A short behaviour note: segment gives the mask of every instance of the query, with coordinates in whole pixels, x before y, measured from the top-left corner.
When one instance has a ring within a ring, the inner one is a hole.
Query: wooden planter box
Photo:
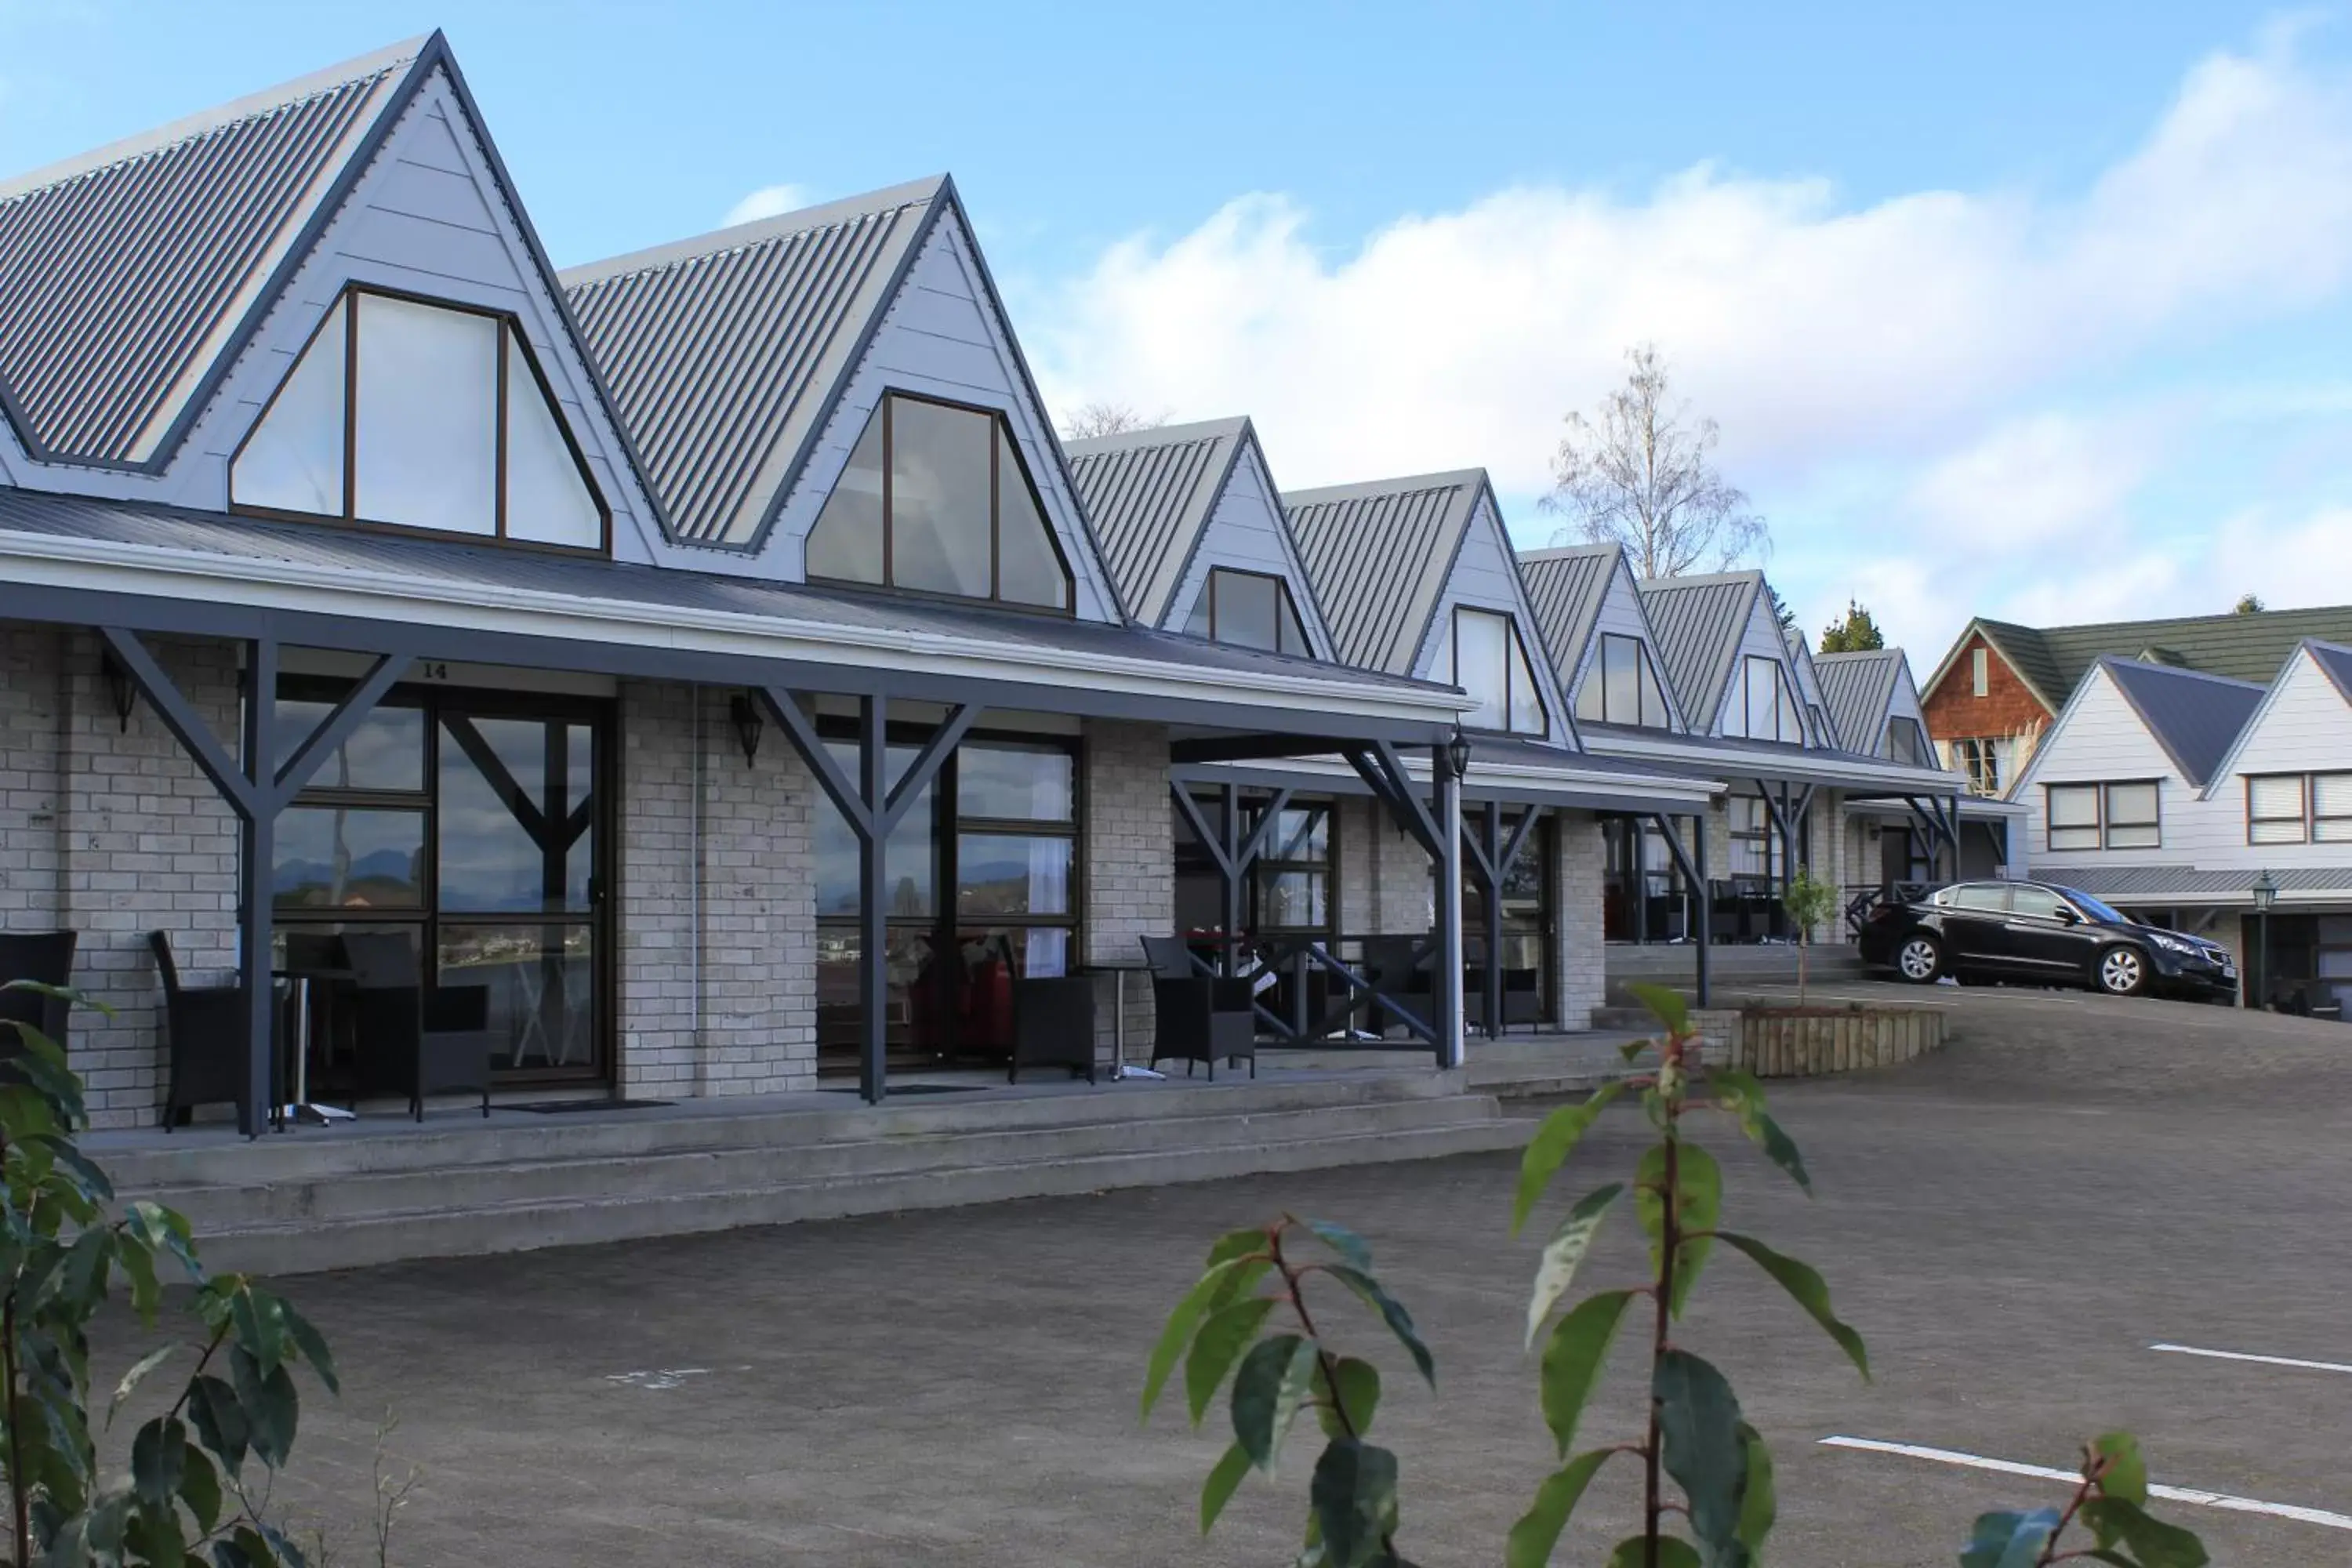
[[[1877,1007],[1743,1008],[1727,1047],[1729,1063],[1763,1078],[1805,1077],[1897,1065],[1942,1047],[1946,1036],[1946,1015],[1942,1009]]]

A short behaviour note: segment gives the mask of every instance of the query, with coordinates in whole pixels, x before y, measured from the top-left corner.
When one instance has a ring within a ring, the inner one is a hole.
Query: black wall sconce
[[[1465,778],[1472,756],[1471,743],[1457,722],[1445,749],[1454,779],[1460,780]]]
[[[135,706],[137,692],[130,675],[111,655],[102,657],[101,675],[113,710],[117,715],[121,731],[127,733],[129,719]]]
[[[756,705],[749,694],[740,692],[731,698],[730,709],[730,721],[748,767],[754,763],[764,728]]]

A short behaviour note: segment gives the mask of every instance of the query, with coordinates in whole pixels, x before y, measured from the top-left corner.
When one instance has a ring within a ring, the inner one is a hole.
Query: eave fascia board
[[[1695,769],[1741,778],[1781,776],[1811,778],[1833,787],[1856,786],[1911,791],[1921,795],[1966,794],[1967,781],[1965,774],[1894,765],[1880,767],[1823,758],[1819,752],[1791,750],[1785,760],[1769,753],[1742,752],[1694,744],[1687,738],[1650,742],[1615,733],[1602,735],[1596,731],[1587,736],[1586,749],[1594,755],[1659,763],[1684,763]]]
[[[1466,796],[1516,799],[1553,795],[1572,805],[1577,796],[1610,803],[1594,809],[1697,810],[1729,790],[1726,781],[1683,775],[1647,774],[1474,762],[1462,784]],[[1341,758],[1312,756],[1299,758],[1261,759],[1237,763],[1208,763],[1174,766],[1171,777],[1200,781],[1236,775],[1295,782],[1297,787],[1366,794],[1351,766]],[[1431,764],[1408,752],[1404,760],[1408,775],[1425,787],[1433,779]]]

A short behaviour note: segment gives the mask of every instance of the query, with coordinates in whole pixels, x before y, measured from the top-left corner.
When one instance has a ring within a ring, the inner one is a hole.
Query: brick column
[[[1554,1022],[1561,1028],[1573,1031],[1590,1028],[1593,1010],[1604,1004],[1606,990],[1603,899],[1605,846],[1601,821],[1586,812],[1555,812],[1553,879],[1557,900],[1555,965],[1559,980]]]
[[[1164,726],[1092,719],[1085,726],[1083,807],[1084,963],[1135,966],[1142,963],[1141,937],[1171,935],[1174,922],[1173,806],[1170,792],[1168,736]],[[1131,973],[1126,980],[1126,1049],[1129,1061],[1144,1062],[1152,1038],[1152,1009],[1149,977]],[[1097,1049],[1107,1053],[1112,1042],[1112,981],[1104,980],[1097,1010]]]

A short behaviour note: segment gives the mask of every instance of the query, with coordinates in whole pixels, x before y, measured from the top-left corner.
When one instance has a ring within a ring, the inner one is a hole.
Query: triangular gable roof
[[[1518,552],[1520,569],[1542,635],[1563,686],[1572,686],[1614,575],[1622,559],[1622,549],[1612,542],[1578,547]]]
[[[408,41],[0,184],[0,407],[32,459],[149,471],[163,468],[396,117],[409,89],[448,54],[441,35]]]
[[[1488,485],[1484,469],[1470,469],[1286,493],[1281,498],[1341,661],[1397,675],[1410,675],[1468,525]]]
[[[2302,646],[2345,697],[2348,704],[2352,702],[2352,647],[2310,639]]]
[[[1236,466],[1255,439],[1246,417],[1163,426],[1063,443],[1070,471],[1123,597],[1139,619],[1156,626],[1163,622],[1186,568]]]
[[[2171,667],[2110,657],[2098,660],[2094,668],[2105,670],[2187,783],[2202,789],[2265,697],[2266,686]]]
[[[2168,664],[2239,680],[2268,685],[2305,639],[2352,644],[2352,606],[2331,606],[2040,628],[1979,618],[1966,627],[1923,689],[1936,690],[1974,634],[1980,632],[2050,711],[2056,713],[2083,676],[2100,658],[2114,657]]]
[[[1883,744],[1905,656],[1899,648],[1820,654],[1813,664],[1838,745],[1848,752],[1876,753]]]
[[[2214,768],[2205,784],[2205,797],[2210,799],[2238,769],[2243,754],[2264,727],[2294,677],[2300,659],[2305,657],[2347,708],[2352,708],[2352,647],[2306,638],[2281,668]]]
[[[1761,573],[1751,571],[1644,580],[1638,584],[1645,612],[1659,640],[1659,650],[1685,718],[1696,732],[1713,733],[1735,661],[1764,586]]]
[[[943,174],[566,270],[560,279],[676,538],[706,544],[752,548],[821,430],[951,187]]]

